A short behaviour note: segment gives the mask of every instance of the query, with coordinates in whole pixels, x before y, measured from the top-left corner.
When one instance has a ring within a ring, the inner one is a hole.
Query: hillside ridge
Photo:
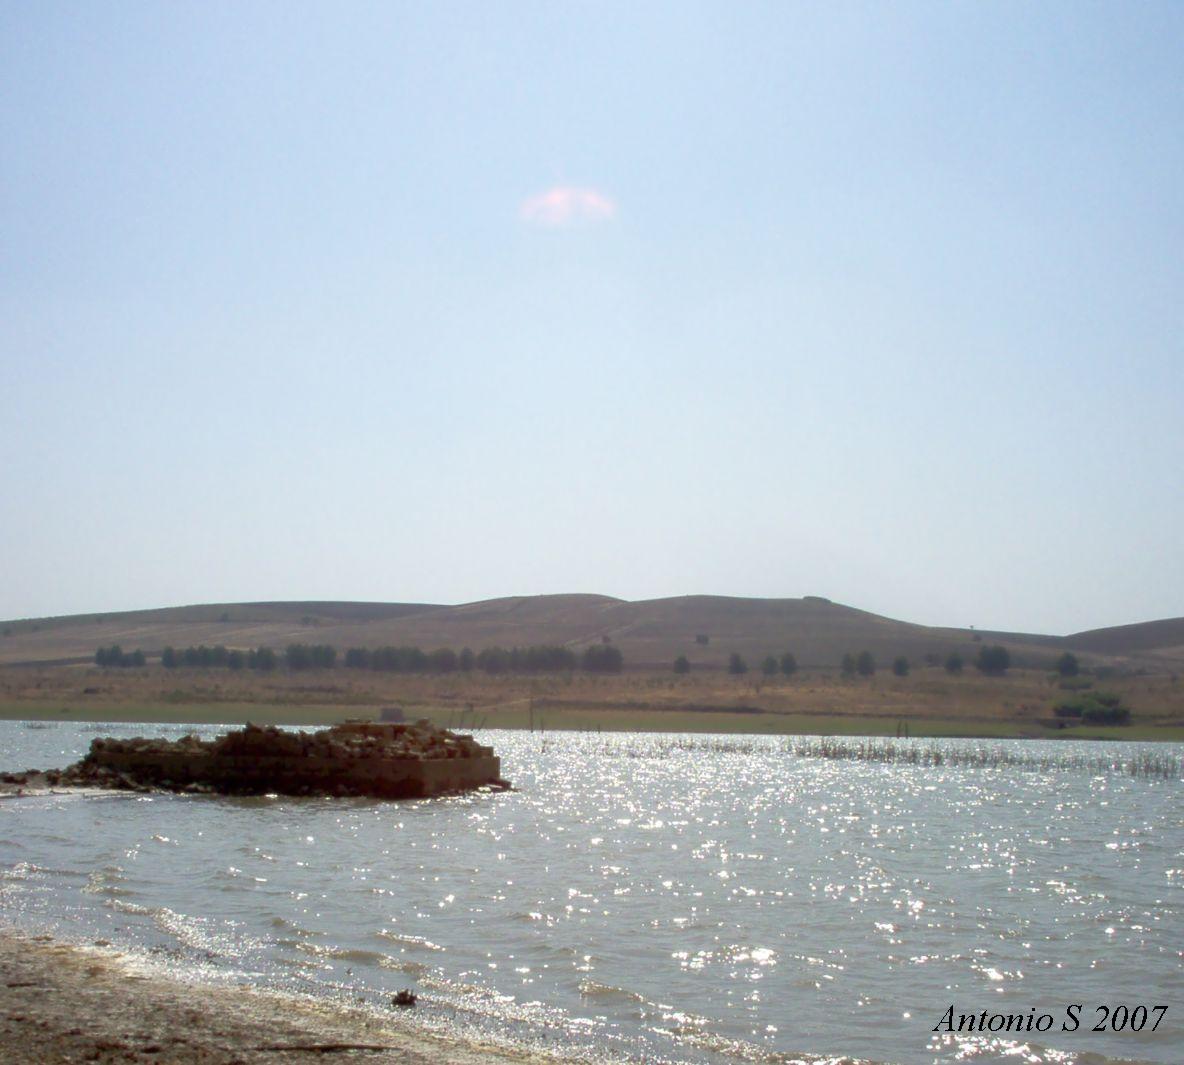
[[[766,655],[792,651],[803,667],[833,668],[843,653],[869,650],[886,666],[899,655],[916,664],[936,664],[955,651],[970,662],[983,642],[1007,645],[1018,664],[1049,666],[1064,650],[1146,668],[1173,669],[1184,664],[1184,617],[1060,636],[925,626],[890,618],[814,595],[797,598],[766,598],[697,594],[631,601],[590,592],[502,597],[454,605],[336,600],[258,601],[204,604],[0,621],[0,664],[86,661],[101,644],[143,649],[151,657],[166,646],[215,645],[281,648],[295,642],[329,644],[337,648],[405,645],[478,649],[498,645],[560,644],[577,649],[602,641],[618,644],[630,665],[665,668],[680,654],[694,663],[718,667],[734,651],[756,666]]]

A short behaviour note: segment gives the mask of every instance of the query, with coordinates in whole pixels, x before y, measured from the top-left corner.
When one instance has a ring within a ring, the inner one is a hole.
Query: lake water
[[[795,756],[779,738],[491,733],[481,738],[494,744],[516,792],[405,802],[91,793],[0,801],[0,920],[83,943],[100,938],[156,964],[226,980],[367,1002],[380,1010],[402,986],[420,992],[415,1017],[426,1025],[592,1059],[653,1061],[1058,1062],[1184,1062],[1184,783],[1089,771],[875,764]],[[0,721],[0,769],[62,766],[82,755],[95,735],[180,734],[178,726],[60,725],[42,730]],[[1046,1033],[934,1034],[949,1005],[958,1013],[1051,1014],[1056,1024]],[[1156,1031],[1093,1032],[1098,1007],[1169,1006]],[[1127,757],[1142,746],[1005,741],[992,748]],[[1080,1004],[1080,1031],[1061,1032],[1068,1005]],[[951,749],[981,741],[942,741]]]

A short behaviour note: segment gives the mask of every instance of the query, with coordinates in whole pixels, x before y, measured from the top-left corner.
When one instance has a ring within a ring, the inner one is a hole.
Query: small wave
[[[384,929],[377,931],[375,935],[393,942],[416,949],[438,952],[444,951],[446,948],[423,937],[411,935],[405,935]]]
[[[318,957],[360,964],[379,966],[385,957],[382,953],[363,949],[351,948],[341,948],[311,943],[296,942],[295,949]]]
[[[378,964],[382,968],[397,971],[414,978],[423,978],[431,971],[429,967],[419,962],[402,960],[389,956],[383,956]]]
[[[154,912],[152,908],[136,903],[128,902],[116,897],[112,897],[104,904],[111,908],[124,913],[135,915],[150,915]]]
[[[950,1051],[958,1062],[986,1061],[995,1062],[1014,1058],[1035,1065],[1067,1065],[1074,1062],[1091,1065],[1140,1065],[1138,1059],[1114,1058],[1101,1054],[1072,1052],[1049,1047],[1031,1040],[1021,1041],[988,1035],[967,1035],[944,1032],[929,1045],[934,1052]]]
[[[591,998],[603,998],[636,1003],[646,1003],[644,996],[626,989],[611,985],[606,985],[586,978],[580,981],[579,988],[581,995]]]
[[[286,918],[281,915],[273,915],[269,920],[271,927],[278,929],[284,929],[289,931],[292,935],[309,938],[324,935],[323,932],[307,929]]]
[[[187,916],[165,907],[158,907],[150,912],[155,925],[182,945],[209,958],[220,956],[236,956],[244,947],[261,946],[257,941],[238,942],[212,919]]]
[[[123,886],[128,880],[122,868],[117,866],[105,866],[90,873],[87,878],[87,882],[81,890],[87,894],[111,896],[118,896],[134,894],[132,890]]]
[[[108,898],[121,898],[133,896],[137,893],[129,888],[122,887],[117,884],[97,884],[89,883],[81,889],[86,893],[105,896]]]
[[[321,970],[330,967],[327,962],[310,960],[302,958],[294,957],[277,956],[274,960],[276,964],[284,967],[298,970],[302,972]]]

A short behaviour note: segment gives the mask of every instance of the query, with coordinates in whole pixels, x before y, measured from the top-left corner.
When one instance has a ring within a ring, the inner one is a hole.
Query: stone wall
[[[500,776],[500,759],[469,736],[452,733],[421,721],[413,725],[352,722],[317,733],[294,733],[252,726],[208,742],[190,736],[177,741],[96,739],[86,759],[64,772],[80,782],[239,794],[276,793],[300,795],[354,795],[387,798],[425,797],[492,785],[506,787]]]

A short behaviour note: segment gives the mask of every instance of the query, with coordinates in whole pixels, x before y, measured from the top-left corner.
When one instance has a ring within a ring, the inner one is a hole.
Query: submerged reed
[[[1027,750],[1000,744],[966,745],[933,741],[832,737],[788,737],[778,743],[764,737],[668,735],[601,736],[587,733],[582,737],[588,753],[611,758],[659,759],[682,754],[743,755],[778,753],[795,757],[928,767],[1007,768],[1045,772],[1078,771],[1096,774],[1120,774],[1142,779],[1179,780],[1182,774],[1181,758],[1166,751],[1107,754],[1070,750]],[[553,741],[551,737],[541,738],[543,753]],[[563,742],[571,742],[571,733]]]
[[[1139,778],[1173,780],[1181,777],[1181,760],[1174,754],[1142,751],[1127,757],[1120,755],[1090,754],[1079,751],[1048,751],[1032,752],[997,746],[972,747],[870,739],[852,740],[832,737],[797,738],[786,745],[795,756],[802,757],[935,767],[1014,768],[1049,772],[1071,770],[1100,774],[1121,774]]]

